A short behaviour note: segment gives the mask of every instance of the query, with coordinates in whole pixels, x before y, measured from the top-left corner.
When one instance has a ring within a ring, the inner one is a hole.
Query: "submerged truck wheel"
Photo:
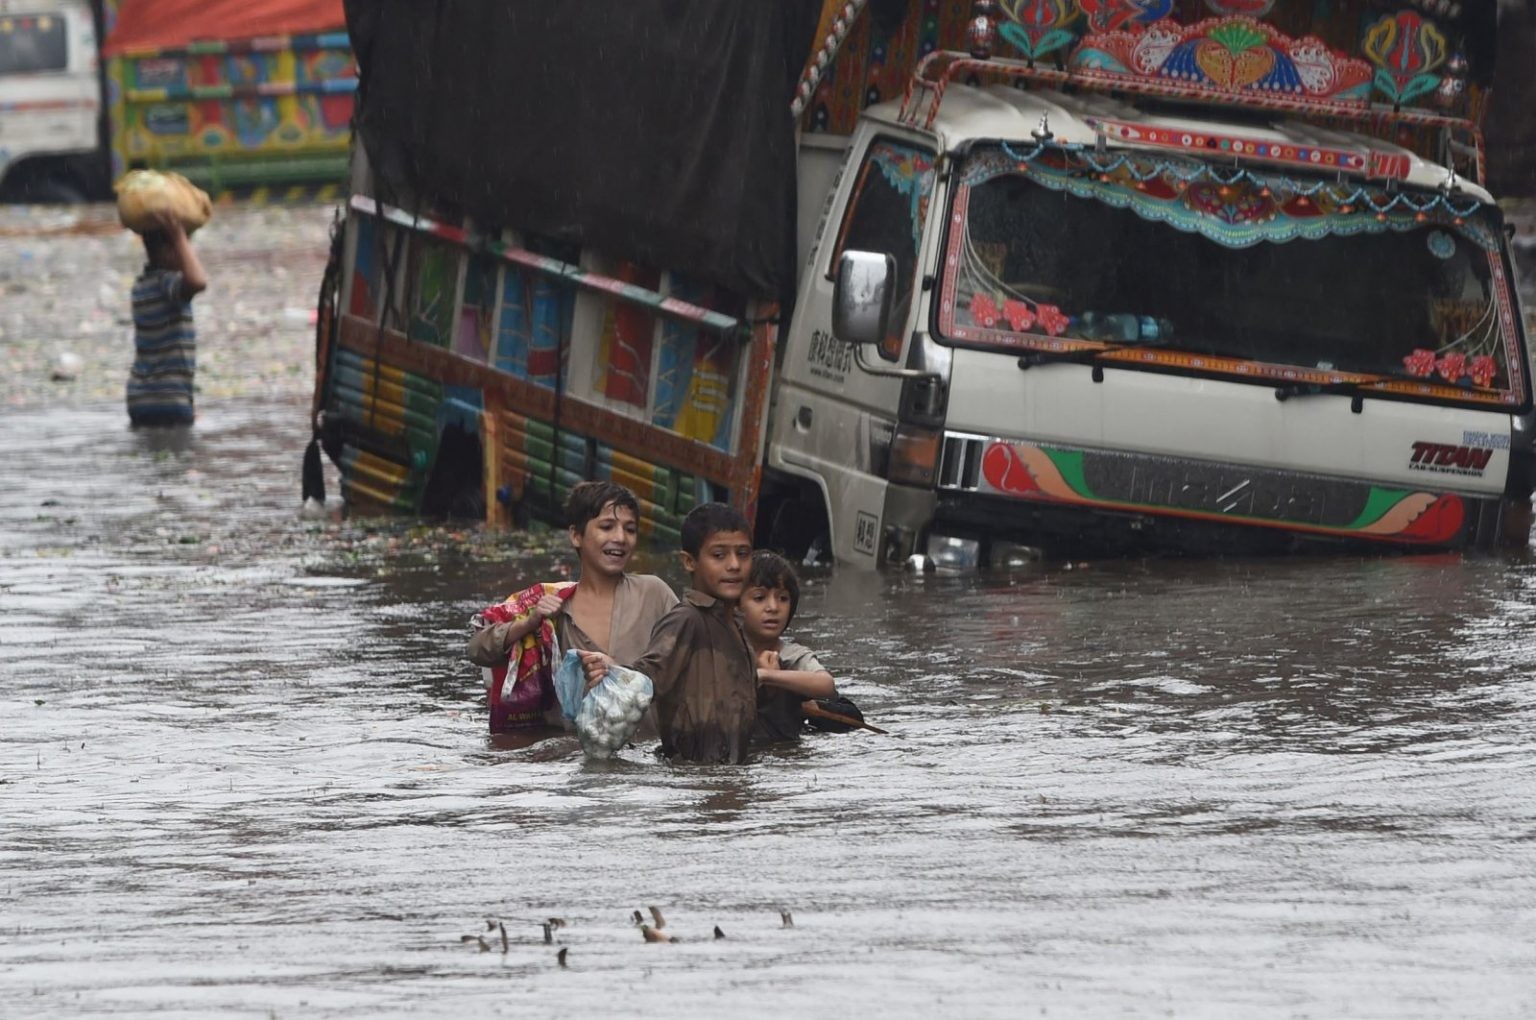
[[[778,551],[793,562],[802,562],[813,547],[823,552],[830,548],[827,510],[819,493],[801,486],[786,486],[765,492],[760,505],[756,540],[760,547]]]

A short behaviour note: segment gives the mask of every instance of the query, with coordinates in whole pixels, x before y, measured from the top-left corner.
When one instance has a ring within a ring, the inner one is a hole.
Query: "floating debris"
[[[84,361],[79,355],[69,351],[62,351],[56,355],[50,375],[51,380],[57,382],[73,381],[84,368]]]

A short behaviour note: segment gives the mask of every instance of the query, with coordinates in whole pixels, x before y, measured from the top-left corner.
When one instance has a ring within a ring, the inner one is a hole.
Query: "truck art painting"
[[[25,201],[64,202],[107,197],[109,184],[131,168],[176,170],[210,193],[263,197],[336,196],[346,176],[356,76],[340,0],[0,0],[0,195]]]

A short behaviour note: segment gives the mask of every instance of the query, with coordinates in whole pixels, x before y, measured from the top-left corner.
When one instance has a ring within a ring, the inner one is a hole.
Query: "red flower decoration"
[[[976,294],[970,299],[969,308],[973,319],[978,325],[989,328],[994,327],[999,320],[999,311],[995,302],[988,296],[984,294]]]
[[[1403,363],[1408,372],[1412,375],[1420,377],[1427,377],[1432,374],[1435,366],[1435,353],[1430,350],[1421,348],[1415,350],[1408,356],[1403,359]]]
[[[1002,308],[1002,314],[1015,332],[1023,332],[1027,330],[1035,323],[1036,319],[1034,312],[1024,302],[1013,299],[1004,300]]]
[[[1056,306],[1048,304],[1039,304],[1036,309],[1038,324],[1049,335],[1056,336],[1065,331],[1071,321]]]
[[[1436,362],[1435,368],[1440,376],[1448,382],[1454,383],[1459,380],[1466,370],[1466,358],[1464,354],[1458,352],[1448,354]]]
[[[1498,373],[1498,365],[1492,356],[1482,355],[1472,359],[1468,367],[1468,371],[1475,385],[1482,388],[1490,387]]]

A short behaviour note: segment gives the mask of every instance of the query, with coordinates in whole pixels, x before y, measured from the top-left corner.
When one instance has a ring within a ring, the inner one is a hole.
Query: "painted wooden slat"
[[[194,41],[183,47],[127,49],[116,56],[129,59],[167,58],[185,56],[278,52],[289,50],[302,52],[326,49],[350,50],[350,39],[345,30],[289,36],[270,36],[239,40],[216,40]]]
[[[576,288],[609,295],[619,300],[643,306],[659,314],[689,322],[704,330],[716,333],[735,333],[745,330],[745,324],[739,319],[565,262],[433,220],[361,195],[353,195],[350,202],[351,209],[476,251],[492,255],[506,262],[563,282]]]
[[[207,101],[267,98],[307,94],[335,95],[355,93],[358,87],[357,78],[338,78],[323,81],[307,82],[291,82],[285,81],[244,84],[230,84],[179,86],[125,90],[124,97],[129,104],[161,103],[187,100]]]
[[[381,330],[349,314],[342,319],[341,346],[368,356],[381,356],[386,363],[433,377],[449,384],[495,390],[501,407],[518,407],[532,417],[548,421],[554,419],[555,401],[553,392],[447,350],[409,341],[395,330]],[[604,442],[637,456],[676,466],[731,488],[744,482],[741,465],[726,452],[638,420],[623,417],[567,394],[560,402],[560,428]],[[763,394],[749,394],[749,402],[766,399],[766,378],[760,380]],[[755,438],[750,448],[757,454]],[[771,344],[765,357],[771,360]]]

